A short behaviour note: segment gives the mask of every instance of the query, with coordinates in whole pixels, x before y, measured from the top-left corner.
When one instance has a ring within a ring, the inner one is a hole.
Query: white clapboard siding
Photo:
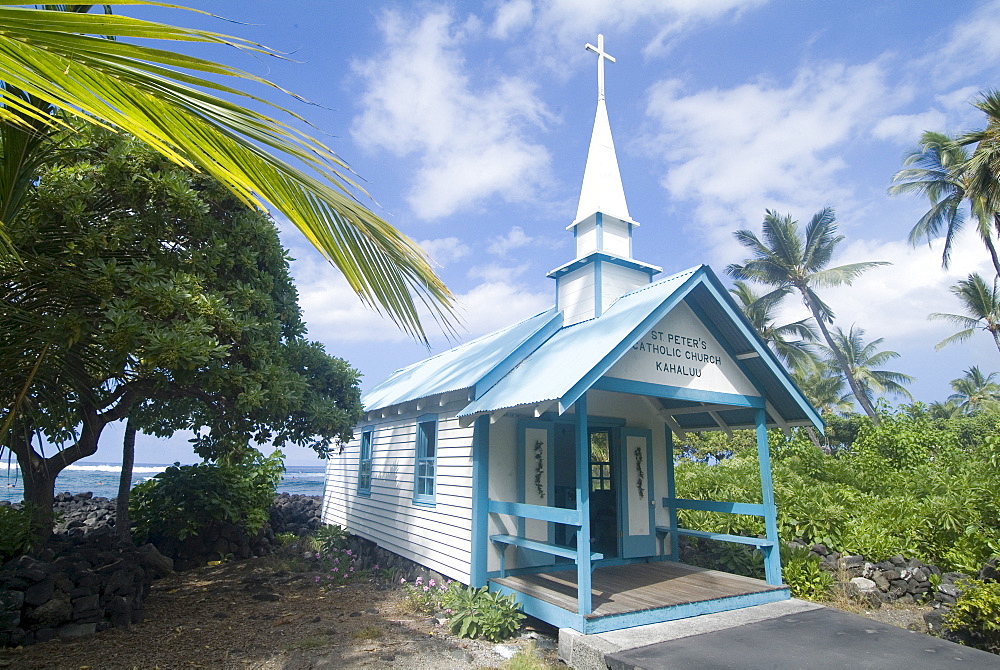
[[[435,487],[435,502],[433,506],[414,504],[412,499],[417,419],[419,415],[413,412],[367,422],[356,429],[357,437],[345,446],[344,451],[330,456],[327,464],[323,514],[323,522],[345,526],[351,533],[373,541],[382,547],[459,581],[468,582],[471,558],[472,456],[473,426],[462,427],[455,416],[455,409],[438,408],[437,465]],[[373,458],[371,496],[360,496],[356,493],[361,427],[373,427],[372,454]]]
[[[613,302],[626,293],[638,287],[646,285],[650,282],[649,274],[633,268],[624,267],[614,263],[607,262],[602,264],[602,307],[606,310]]]

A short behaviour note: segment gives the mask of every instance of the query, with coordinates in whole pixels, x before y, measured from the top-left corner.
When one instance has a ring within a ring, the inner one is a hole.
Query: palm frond
[[[891,262],[881,261],[870,261],[844,265],[815,272],[810,275],[810,283],[816,286],[831,287],[851,284],[857,277],[871,269],[882,266],[891,265]]]
[[[206,31],[181,28],[122,16],[43,11],[1,0],[0,15],[0,80],[8,85],[0,91],[0,121],[17,125],[45,124],[58,128],[60,119],[40,112],[12,90],[17,90],[87,122],[121,129],[134,135],[175,162],[206,171],[248,204],[272,207],[286,215],[341,273],[363,302],[389,317],[404,331],[426,340],[419,305],[447,330],[454,320],[452,295],[431,268],[426,256],[414,243],[360,203],[359,197],[366,195],[352,179],[344,162],[324,144],[280,121],[216,96],[213,91],[264,103],[295,120],[299,118],[284,108],[211,80],[210,76],[250,82],[285,91],[267,81],[231,67],[167,51],[128,43],[121,39],[149,38],[223,45],[274,57],[277,53],[255,43]],[[147,4],[177,8],[167,4],[121,0],[110,4],[121,6]],[[286,158],[307,168],[294,167]]]

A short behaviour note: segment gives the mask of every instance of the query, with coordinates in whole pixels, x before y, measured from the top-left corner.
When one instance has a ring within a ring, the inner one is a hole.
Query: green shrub
[[[312,536],[319,548],[321,552],[329,553],[338,550],[342,550],[347,548],[349,543],[350,535],[345,528],[335,524],[322,526],[314,532]]]
[[[411,611],[431,614],[446,608],[445,602],[446,596],[451,589],[462,589],[461,585],[456,582],[449,581],[442,583],[437,582],[433,579],[429,579],[425,584],[423,577],[417,577],[412,584],[401,578],[400,583],[406,594],[407,608]]]
[[[487,587],[476,588],[454,585],[444,593],[443,604],[450,612],[449,625],[453,633],[461,637],[470,638],[484,638],[493,642],[499,642],[514,635],[525,617],[513,596],[504,596],[496,592],[489,592]]]
[[[820,600],[826,597],[835,580],[833,575],[821,568],[821,560],[804,547],[793,548],[782,544],[781,549],[782,573],[784,581],[789,587],[792,596],[809,600]]]
[[[332,588],[360,581],[368,581],[371,572],[362,569],[358,558],[350,549],[335,549],[329,552],[321,551],[314,553],[317,564],[318,574],[315,579],[316,584],[322,588]]]
[[[944,624],[947,630],[955,635],[962,641],[970,646],[994,653],[1000,653],[1000,582],[984,582],[977,580],[970,580],[961,585],[964,589],[956,602],[944,616]]]
[[[989,558],[1000,553],[1000,441],[1000,437],[990,432],[1000,426],[1000,412],[982,412],[972,417],[932,419],[917,407],[884,415],[878,428],[865,418],[854,423],[858,437],[831,456],[821,452],[801,429],[787,437],[776,431],[769,431],[775,499],[778,512],[779,535],[783,540],[802,539],[806,544],[821,543],[836,551],[860,554],[875,562],[899,554],[933,564],[945,571],[973,573]],[[761,502],[756,449],[740,436],[732,441],[731,455],[714,465],[681,459],[675,467],[677,497],[755,503]],[[680,525],[693,529],[742,535],[757,535],[763,530],[758,518],[683,510],[679,511]],[[727,560],[737,566],[736,555],[730,555]],[[719,454],[726,450],[721,444],[714,446]]]
[[[134,520],[137,537],[142,540],[154,535],[173,537],[182,540],[216,521],[228,522],[240,527],[249,534],[255,534],[266,522],[283,469],[282,452],[276,451],[267,457],[254,451],[242,459],[231,463],[204,463],[182,466],[176,463],[161,473],[134,488],[130,497],[130,517]]]
[[[0,565],[12,558],[22,555],[31,549],[33,534],[32,522],[33,516],[29,507],[18,510],[10,506],[1,506],[0,511]]]
[[[275,533],[275,539],[279,546],[286,547],[295,543],[299,539],[297,534],[290,532]]]

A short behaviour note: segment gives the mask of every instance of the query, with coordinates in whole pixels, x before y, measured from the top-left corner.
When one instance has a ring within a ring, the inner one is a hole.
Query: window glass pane
[[[435,424],[432,422],[421,423],[420,426],[424,439],[425,447],[422,456],[427,457],[434,457],[436,448],[435,439]]]

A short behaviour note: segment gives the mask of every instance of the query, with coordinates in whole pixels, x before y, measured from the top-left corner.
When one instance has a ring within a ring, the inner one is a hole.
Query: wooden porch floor
[[[781,586],[773,586],[759,580],[674,562],[655,562],[596,568],[592,576],[592,600],[593,612],[585,617],[589,619],[674,606],[735,596],[763,593],[788,588]],[[577,611],[577,576],[575,568],[561,571],[495,578],[491,581],[574,613]]]

